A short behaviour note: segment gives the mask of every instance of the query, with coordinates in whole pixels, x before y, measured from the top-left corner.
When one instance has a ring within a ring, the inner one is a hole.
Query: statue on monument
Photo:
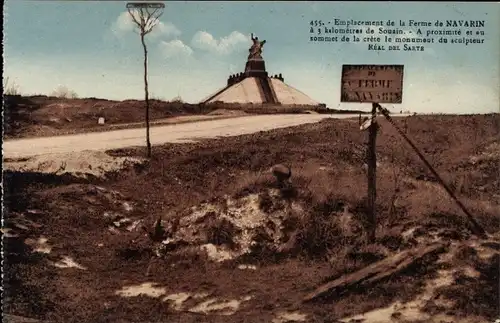
[[[267,42],[265,41],[267,40],[259,41],[258,37],[254,37],[252,32],[251,37],[253,43],[250,49],[249,50],[250,53],[249,54],[248,59],[262,59],[262,55],[261,57],[262,51],[262,49],[263,45]]]

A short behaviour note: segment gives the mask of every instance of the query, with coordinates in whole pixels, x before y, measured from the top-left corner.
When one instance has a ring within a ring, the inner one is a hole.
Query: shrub
[[[4,79],[3,77],[3,87],[4,95],[21,95],[19,87],[14,81],[11,82],[9,77],[5,77]]]
[[[66,86],[58,86],[52,93],[51,95],[56,97],[59,98],[70,99],[74,99],[78,98],[78,96],[76,92],[67,88]]]

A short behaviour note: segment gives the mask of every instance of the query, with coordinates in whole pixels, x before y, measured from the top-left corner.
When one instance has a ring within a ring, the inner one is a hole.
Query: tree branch
[[[132,12],[131,8],[128,8],[128,11],[134,22],[140,29],[141,25],[137,20],[133,13]]]
[[[139,15],[141,22],[141,24],[144,24],[144,19],[145,15],[144,12],[144,8],[141,7],[140,10],[140,17]]]
[[[146,11],[148,15],[147,14],[148,19],[152,17],[154,18],[154,14],[158,11],[159,8],[155,8],[153,12],[151,14],[149,11],[148,9],[147,11],[148,7],[146,10]]]
[[[163,14],[165,12],[161,11],[160,12],[160,13],[155,17],[158,21],[159,19]]]
[[[148,8],[146,8],[146,12],[147,14],[146,18],[145,33],[146,34],[150,33],[153,29],[159,22],[159,18],[163,13],[164,12],[160,12],[157,16],[154,15],[158,12],[159,8],[155,8],[153,12],[149,12]]]
[[[163,15],[163,11],[159,11],[159,8],[155,8],[151,13],[148,9],[150,8],[141,8],[138,10],[134,9],[136,14],[137,12],[138,18],[130,8],[128,8],[128,12],[132,19],[139,29],[141,35],[146,35],[150,33],[153,29],[159,22],[159,18]]]

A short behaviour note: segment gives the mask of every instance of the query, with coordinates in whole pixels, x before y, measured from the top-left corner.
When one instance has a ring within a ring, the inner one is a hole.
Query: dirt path
[[[257,132],[315,122],[332,117],[325,115],[261,115],[236,118],[212,120],[208,121],[169,125],[151,128],[151,141],[153,145],[170,142],[174,143],[187,142],[202,138],[213,138],[221,136],[232,136]],[[113,131],[64,136],[11,140],[4,141],[4,157],[9,158],[19,158],[50,153],[64,153],[88,150],[105,150],[144,145],[144,129],[128,129]],[[339,115],[332,118],[346,118],[353,117],[352,115]]]

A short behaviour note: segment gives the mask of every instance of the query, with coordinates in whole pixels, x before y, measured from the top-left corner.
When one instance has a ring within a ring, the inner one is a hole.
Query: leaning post
[[[373,102],[372,106],[371,119],[371,123],[368,129],[369,136],[368,137],[367,158],[368,188],[368,218],[369,228],[368,237],[369,241],[373,243],[376,238],[376,168],[377,164],[376,159],[376,140],[378,129],[378,125],[376,121],[377,104]]]

